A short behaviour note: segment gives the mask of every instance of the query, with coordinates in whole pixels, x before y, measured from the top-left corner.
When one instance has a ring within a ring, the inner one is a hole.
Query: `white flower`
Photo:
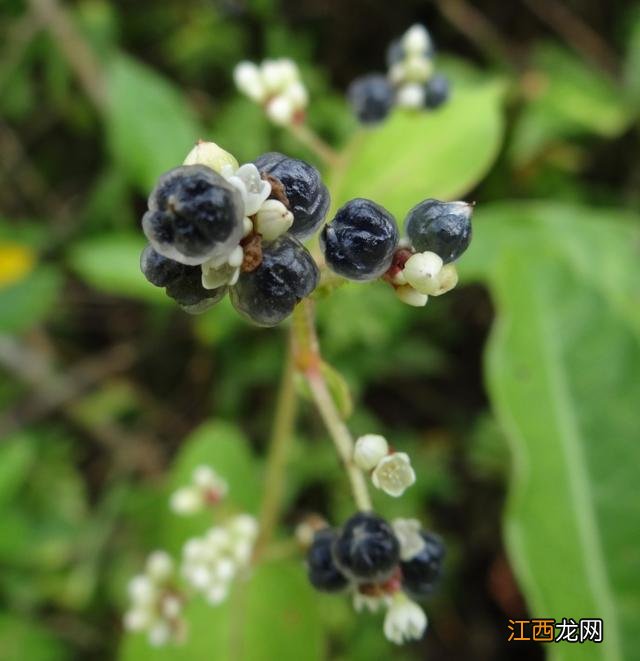
[[[407,82],[423,84],[427,82],[433,72],[433,65],[430,59],[428,59],[420,55],[411,55],[404,61],[403,66],[404,80]]]
[[[255,229],[267,242],[275,239],[289,230],[293,223],[294,218],[292,213],[288,210],[282,202],[274,199],[268,199],[262,205],[258,211],[256,217]]]
[[[400,544],[400,557],[402,561],[409,561],[422,551],[426,544],[421,533],[422,528],[420,522],[415,519],[410,519],[396,518],[391,523],[394,533]]]
[[[228,594],[229,590],[226,584],[221,583],[219,584],[215,584],[209,588],[206,594],[207,601],[212,605],[218,605],[223,602],[226,598]]]
[[[253,540],[257,536],[258,528],[258,523],[254,516],[246,514],[240,514],[233,518],[230,523],[229,526],[230,531],[237,536],[243,539]]]
[[[426,615],[420,606],[411,600],[402,592],[398,592],[393,596],[393,601],[388,610],[385,616],[384,623],[384,634],[387,639],[392,642],[399,645],[412,640],[419,640],[423,635],[427,626],[427,619]]]
[[[425,97],[425,91],[423,86],[415,83],[407,83],[400,86],[396,94],[396,104],[401,107],[415,109],[423,108]]]
[[[199,141],[189,153],[182,164],[187,165],[194,165],[199,164],[207,166],[220,174],[229,166],[235,171],[238,167],[238,163],[234,156],[220,147],[215,142]]]
[[[140,574],[134,577],[129,581],[128,590],[131,601],[138,605],[152,603],[156,597],[157,591],[154,583],[148,576]]]
[[[246,216],[243,219],[243,229],[242,238],[245,238],[253,232],[254,230],[253,221],[252,223],[251,219]]]
[[[276,124],[281,126],[285,126],[291,123],[296,110],[291,100],[285,95],[278,95],[269,102],[266,107],[266,113],[270,120]]]
[[[395,289],[396,296],[404,303],[415,307],[422,307],[426,305],[428,300],[428,295],[419,292],[409,285],[403,285]]]
[[[403,272],[408,284],[422,294],[428,294],[428,289],[432,287],[434,279],[440,272],[443,266],[443,259],[434,252],[425,251],[427,252],[417,253],[411,256],[404,265]]]
[[[249,163],[241,166],[230,176],[226,176],[227,180],[238,189],[243,199],[245,211],[245,216],[252,216],[258,211],[263,203],[269,196],[271,192],[271,186],[268,181],[262,179],[256,165]]]
[[[429,34],[425,27],[419,24],[415,24],[406,31],[402,38],[402,44],[405,50],[410,54],[425,54],[431,49],[431,39]]]
[[[266,95],[266,90],[259,67],[252,63],[247,61],[243,61],[236,65],[233,74],[235,84],[239,90],[255,102],[260,103],[263,101]]]
[[[438,274],[431,283],[425,284],[424,291],[428,294],[434,296],[439,296],[453,289],[458,284],[458,275],[455,265],[450,263],[443,266],[442,270]]]
[[[126,612],[123,619],[123,625],[125,629],[135,632],[143,631],[148,628],[153,619],[153,615],[150,610],[138,607],[134,607]]]
[[[388,595],[374,596],[362,594],[356,590],[353,595],[353,606],[357,613],[365,610],[375,614],[381,607],[390,605],[391,599]]]
[[[354,450],[354,461],[359,468],[366,471],[374,469],[383,457],[387,455],[389,449],[387,441],[383,436],[374,434],[367,434],[357,439]]]
[[[168,643],[171,637],[171,630],[168,624],[164,620],[159,620],[149,629],[148,638],[150,644],[155,647],[159,647]]]
[[[170,507],[173,512],[180,515],[190,515],[200,511],[203,505],[201,495],[199,490],[193,487],[182,487],[174,492],[171,496],[170,501]]]
[[[415,473],[411,465],[409,456],[405,453],[397,452],[384,457],[378,464],[372,474],[372,481],[375,487],[384,491],[389,495],[394,497],[398,497],[402,495],[406,489],[414,483],[416,479]]]
[[[157,583],[164,583],[173,575],[174,567],[173,559],[166,551],[158,550],[150,554],[146,563],[146,573],[151,579]]]
[[[287,87],[284,93],[296,110],[304,109],[308,103],[308,92],[305,86],[300,81],[296,81]]]

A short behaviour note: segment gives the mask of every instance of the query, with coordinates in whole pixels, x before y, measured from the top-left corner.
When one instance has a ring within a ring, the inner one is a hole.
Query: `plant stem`
[[[296,397],[294,379],[294,364],[292,352],[293,339],[289,337],[287,355],[281,379],[269,445],[264,484],[264,492],[259,519],[259,533],[254,554],[258,556],[270,542],[281,511],[284,492],[286,466],[292,442],[296,407]]]
[[[338,163],[340,158],[338,153],[328,144],[311,128],[306,124],[293,124],[288,127],[293,136],[300,142],[308,148],[328,167],[333,167]]]
[[[316,407],[333,441],[347,473],[356,505],[359,510],[371,510],[372,506],[364,475],[353,460],[354,441],[336,406],[321,369],[322,363],[315,327],[312,301],[307,299],[299,304],[294,314],[294,324],[293,328],[295,365],[307,380]]]

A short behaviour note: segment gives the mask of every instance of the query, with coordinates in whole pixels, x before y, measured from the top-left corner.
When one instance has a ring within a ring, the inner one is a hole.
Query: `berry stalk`
[[[294,312],[293,324],[294,350],[294,359],[296,367],[303,375],[307,381],[316,407],[333,441],[347,473],[356,505],[360,511],[371,511],[372,505],[364,475],[353,459],[354,441],[335,404],[320,368],[321,358],[315,327],[312,301],[306,299],[299,304]]]

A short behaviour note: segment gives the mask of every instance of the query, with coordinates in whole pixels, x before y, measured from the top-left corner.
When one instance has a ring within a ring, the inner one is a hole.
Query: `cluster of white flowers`
[[[192,474],[191,483],[176,490],[170,497],[170,509],[178,515],[190,515],[216,504],[227,495],[228,483],[210,467],[205,465],[200,465],[195,468]]]
[[[137,632],[146,632],[150,643],[155,646],[163,645],[172,640],[178,641],[184,636],[185,624],[182,616],[183,600],[173,584],[175,569],[172,558],[165,551],[155,551],[148,557],[144,573],[137,575],[129,581],[128,589],[131,605],[124,617],[124,625],[127,630]]]
[[[354,463],[363,470],[371,473],[372,482],[375,487],[394,497],[400,497],[406,489],[416,481],[416,476],[409,457],[407,453],[390,451],[387,440],[382,436],[374,434],[367,434],[357,439],[354,450]]]
[[[188,540],[183,547],[183,560],[181,572],[188,583],[204,596],[211,605],[218,605],[227,597],[233,580],[250,562],[258,529],[257,522],[253,516],[242,514],[232,518],[223,525],[212,528],[202,536]]]
[[[429,33],[422,25],[416,24],[409,28],[399,41],[398,50],[402,55],[399,59],[391,64],[388,74],[390,81],[396,88],[396,104],[403,107],[414,108],[422,108],[425,100],[425,84],[433,74],[433,46]]]
[[[246,61],[241,62],[234,68],[234,80],[238,89],[255,102],[263,106],[269,119],[279,125],[285,126],[301,121],[304,115],[304,111],[308,103],[308,92],[301,80],[299,69],[291,59],[285,58],[265,60],[259,65]]]
[[[434,252],[414,253],[406,262],[403,268],[393,278],[393,283],[396,287],[395,292],[399,299],[406,304],[418,307],[426,306],[429,296],[439,296],[453,289],[458,284],[458,275],[456,267],[453,263],[444,264],[442,258]]]
[[[189,153],[184,161],[185,165],[206,165],[221,175],[239,191],[244,205],[244,225],[242,239],[255,232],[261,235],[263,240],[272,241],[289,230],[293,223],[293,215],[281,201],[269,198],[272,188],[270,183],[262,178],[256,166],[251,163],[240,166],[234,156],[213,143],[200,141]],[[230,253],[208,260],[202,264],[202,284],[205,289],[215,289],[226,285],[231,286],[235,285],[239,277],[244,258],[244,249],[239,243]]]

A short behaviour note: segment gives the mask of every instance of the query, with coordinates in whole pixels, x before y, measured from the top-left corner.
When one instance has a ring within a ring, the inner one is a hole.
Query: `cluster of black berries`
[[[450,91],[449,80],[443,75],[434,73],[433,59],[434,53],[432,41],[426,29],[420,25],[414,25],[401,37],[391,42],[387,50],[387,58],[388,74],[372,73],[360,77],[353,81],[349,87],[347,95],[354,112],[360,122],[364,124],[375,124],[385,119],[394,105],[415,109],[436,109],[447,101]]]
[[[150,196],[142,224],[150,243],[142,253],[141,268],[146,278],[156,286],[161,287],[187,311],[193,313],[203,312],[222,299],[227,291],[235,308],[255,323],[265,326],[276,325],[288,316],[301,299],[310,295],[319,282],[319,270],[310,254],[300,241],[317,231],[323,221],[329,206],[329,194],[316,169],[305,162],[276,153],[266,153],[250,164],[238,168],[235,159],[212,143],[197,146],[207,158],[206,145],[210,145],[212,167],[201,163],[177,167],[162,176]],[[226,156],[221,167],[219,152]]]
[[[324,528],[316,533],[307,555],[308,576],[311,583],[318,591],[339,592],[349,588],[362,595],[381,598],[391,596],[400,589],[413,599],[420,600],[431,594],[441,574],[445,550],[443,543],[437,535],[423,530],[416,533],[417,541],[410,539],[408,548],[403,548],[403,539],[397,536],[392,526],[384,518],[369,512],[359,512],[350,518],[341,529]]]
[[[467,248],[471,239],[471,205],[464,202],[444,202],[428,198],[410,210],[405,221],[406,240],[401,240],[396,220],[387,210],[370,200],[358,198],[350,201],[339,209],[333,221],[324,227],[320,236],[320,243],[327,265],[336,273],[348,279],[363,281],[372,280],[382,277],[392,285],[402,300],[415,305],[426,303],[426,296],[441,294],[455,286],[457,279],[453,263]],[[416,292],[422,297],[419,303],[407,288]]]

